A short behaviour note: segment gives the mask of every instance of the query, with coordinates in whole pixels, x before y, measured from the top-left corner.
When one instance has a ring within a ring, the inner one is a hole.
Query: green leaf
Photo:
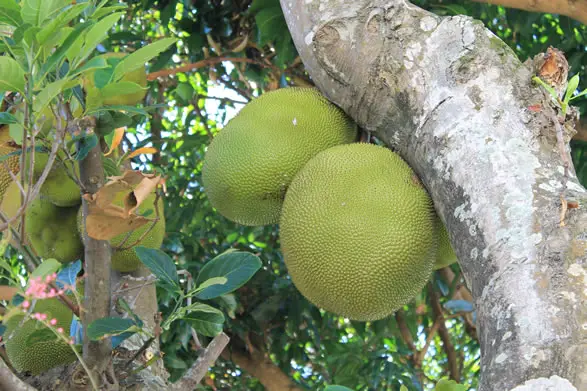
[[[75,161],[82,161],[95,146],[98,145],[99,140],[95,133],[88,136],[80,138],[78,141],[78,151],[75,157]]]
[[[104,7],[99,9],[94,12],[91,17],[94,19],[98,19],[106,15],[109,15],[116,11],[123,10],[125,10],[129,7],[126,5],[118,5],[120,6],[116,6]]]
[[[145,63],[155,57],[177,41],[175,38],[164,38],[146,46],[128,55],[121,60],[115,68],[113,80],[116,81],[120,80],[125,74],[137,69],[145,66]]]
[[[190,102],[194,94],[194,90],[192,86],[188,83],[180,83],[177,87],[175,91],[178,96],[185,102]]]
[[[186,318],[187,315],[193,312],[203,312],[211,314],[219,315],[223,317],[223,315],[221,311],[209,305],[200,302],[196,302],[188,306],[181,307],[167,318],[165,323],[167,328],[176,320]]]
[[[11,58],[6,56],[0,56],[0,90],[6,91],[10,91],[19,92],[24,94],[25,80],[25,73],[18,62]]]
[[[141,260],[158,279],[162,286],[167,290],[171,292],[176,292],[180,291],[179,281],[177,273],[176,267],[171,258],[161,250],[148,248],[140,246],[135,247],[135,251],[140,260]]]
[[[16,27],[20,26],[23,22],[22,18],[20,14],[20,8],[14,0],[0,0],[0,23],[4,23]]]
[[[35,344],[45,342],[57,340],[57,336],[51,329],[44,327],[45,328],[37,329],[26,338],[25,346],[30,346]]]
[[[258,12],[263,9],[272,7],[279,6],[279,0],[253,0],[247,12],[251,14],[252,15]]]
[[[67,26],[68,23],[75,18],[85,10],[89,5],[89,3],[83,3],[81,4],[77,4],[72,6],[60,14],[52,20],[44,27],[41,30],[37,35],[37,40],[42,46],[46,41],[48,39],[59,31],[63,27]]]
[[[85,42],[82,50],[78,57],[75,60],[75,64],[78,64],[85,59],[95,50],[96,46],[104,40],[107,34],[120,19],[124,14],[123,12],[119,12],[107,16],[98,22],[90,29],[88,31],[85,38]]]
[[[146,116],[148,115],[147,111],[141,108],[136,107],[132,106],[120,105],[112,105],[108,106],[104,106],[90,110],[88,111],[88,115],[94,115],[101,112],[110,111],[123,111],[131,113],[138,114]]]
[[[108,336],[117,335],[127,332],[136,332],[138,329],[134,321],[128,318],[122,318],[108,317],[95,320],[87,327],[87,335],[91,340],[96,341]]]
[[[98,57],[94,57],[87,62],[82,66],[78,67],[77,69],[73,71],[72,76],[91,71],[98,69],[107,68],[108,64],[104,58]]]
[[[239,288],[247,282],[261,267],[262,263],[258,257],[250,253],[237,251],[226,252],[216,257],[205,265],[201,270],[196,280],[196,285],[200,285],[205,281],[214,277],[226,277],[227,281],[226,284],[209,286],[196,295],[199,299],[211,299],[231,292]]]
[[[575,99],[579,98],[585,95],[587,95],[587,89],[584,90],[578,94],[572,97],[570,100],[571,101]]]
[[[286,24],[282,11],[279,5],[275,6],[276,7],[265,8],[258,12],[255,16],[256,25],[259,30],[259,43],[264,44],[275,40],[283,35],[284,31],[289,31],[283,29]]]
[[[461,385],[457,383],[453,380],[442,379],[436,384],[435,391],[466,391],[467,389],[466,385]]]
[[[184,321],[190,324],[196,331],[198,333],[206,336],[213,337],[217,335],[221,332],[223,328],[224,318],[223,314],[219,311],[215,312],[193,311],[183,317]]]
[[[43,278],[57,271],[61,267],[61,263],[55,259],[51,258],[43,261],[31,274],[31,278],[39,278],[39,277]]]
[[[43,66],[41,70],[41,77],[43,77],[49,72],[53,70],[65,57],[69,49],[77,40],[81,38],[83,31],[90,27],[92,23],[90,22],[85,22],[77,25],[64,41],[57,49],[47,60],[47,61]]]
[[[209,279],[208,279],[203,282],[196,288],[196,292],[198,292],[208,288],[209,287],[216,285],[224,285],[228,282],[227,278],[223,277],[213,277]]]
[[[67,79],[62,79],[55,82],[48,84],[40,91],[35,100],[33,104],[34,110],[35,112],[40,113],[50,104],[52,100],[60,94],[69,80]]]
[[[22,4],[21,13],[22,19],[26,22],[36,26],[41,26],[45,20],[52,17],[69,2],[66,0],[23,0]]]
[[[133,82],[127,81],[119,81],[121,82],[110,83],[100,90],[100,93],[103,99],[105,99],[122,95],[132,94],[144,91],[146,89],[137,84]]]
[[[330,385],[325,388],[324,391],[354,391],[346,387],[337,385]]]
[[[573,95],[579,84],[579,80],[580,80],[579,74],[576,74],[569,80],[566,91],[564,99],[565,100],[563,101],[568,103]]]
[[[18,123],[18,119],[16,118],[11,114],[7,112],[1,112],[0,115],[0,124],[13,124]]]

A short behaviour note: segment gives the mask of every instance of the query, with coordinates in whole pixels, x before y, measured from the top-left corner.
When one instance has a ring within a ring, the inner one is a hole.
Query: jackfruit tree
[[[585,387],[581,321],[586,238],[587,132],[577,113],[585,113],[587,9],[578,1],[493,0],[489,2],[538,11],[533,13],[475,1],[378,1],[238,0],[232,1],[132,0],[128,1],[0,0],[0,389],[140,389],[265,391],[428,390],[579,390]],[[69,294],[82,283],[84,294]]]

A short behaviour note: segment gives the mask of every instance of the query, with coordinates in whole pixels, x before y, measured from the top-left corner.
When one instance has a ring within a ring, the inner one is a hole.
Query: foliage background
[[[166,218],[168,234],[163,248],[181,268],[195,276],[204,263],[229,248],[238,248],[259,254],[265,265],[254,279],[232,296],[214,303],[227,314],[230,352],[218,361],[206,380],[206,390],[263,390],[262,374],[241,370],[247,359],[254,364],[266,357],[301,388],[320,389],[327,384],[340,384],[358,390],[397,390],[403,383],[410,390],[430,389],[440,377],[451,376],[475,389],[479,373],[479,349],[474,322],[474,310],[466,298],[458,265],[435,274],[431,283],[414,302],[388,319],[369,323],[351,322],[316,309],[297,293],[286,273],[279,248],[278,227],[243,227],[226,220],[211,208],[201,185],[201,167],[207,144],[242,105],[265,91],[292,85],[312,85],[291,41],[277,0],[130,0],[126,17],[109,36],[101,51],[132,51],[162,37],[177,37],[180,41],[149,64],[150,74],[189,63],[196,65],[192,71],[157,78],[151,82],[146,104],[165,103],[149,121],[136,116],[125,139],[126,149],[151,145],[161,149],[159,154],[134,158],[134,167],[161,172],[167,177]],[[466,1],[419,0],[414,3],[440,15],[464,14],[479,19],[517,53],[522,61],[553,46],[564,51],[571,66],[570,75],[581,74],[580,90],[587,88],[587,27],[567,17],[547,14],[536,14]],[[173,379],[178,379],[197,357],[199,346],[193,342],[188,324],[178,322],[161,336],[165,363]],[[583,184],[587,184],[587,141],[572,140],[574,165]],[[12,249],[1,249],[11,268],[3,275],[21,279],[24,270]],[[173,299],[159,290],[160,309],[164,314],[174,307]],[[587,115],[587,98],[577,102],[581,112]]]

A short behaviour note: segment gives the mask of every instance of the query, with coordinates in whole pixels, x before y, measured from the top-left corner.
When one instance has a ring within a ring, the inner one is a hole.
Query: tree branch
[[[253,352],[244,351],[231,342],[230,348],[228,348],[222,353],[222,357],[233,362],[250,375],[260,381],[267,391],[304,391],[302,387],[297,386],[290,377],[286,374],[262,351],[257,349]]]
[[[189,72],[199,68],[207,67],[208,66],[223,62],[245,63],[254,64],[263,67],[275,68],[273,66],[268,64],[243,57],[211,57],[194,63],[188,64],[171,69],[166,69],[148,74],[148,80],[154,80],[158,78],[177,74],[178,73]]]
[[[36,389],[28,385],[21,380],[12,372],[0,357],[0,390],[19,391],[36,391]]]
[[[474,0],[472,1],[504,6],[504,7],[520,9],[532,12],[551,13],[564,15],[579,21],[584,24],[587,24],[587,2],[574,0]]]
[[[206,374],[211,366],[213,366],[218,357],[220,356],[227,345],[230,339],[226,334],[220,333],[215,337],[201,354],[191,368],[187,372],[180,381],[172,385],[171,390],[186,391],[195,389]]]
[[[85,301],[82,321],[85,330],[94,320],[110,316],[111,300],[110,282],[111,270],[111,249],[108,241],[97,240],[88,236],[85,228],[86,220],[89,210],[88,200],[83,199],[83,232],[85,273],[86,277],[85,288]],[[83,342],[83,358],[90,369],[95,373],[91,374],[99,379],[101,374],[108,368],[111,362],[111,338],[106,338],[99,341],[91,341],[84,331]],[[90,194],[95,194],[104,183],[104,174],[100,146],[96,145],[80,163],[80,176],[83,188]]]
[[[434,318],[439,321],[438,333],[443,343],[443,347],[446,353],[448,362],[448,367],[451,379],[460,382],[460,375],[458,359],[451,338],[450,334],[447,330],[441,304],[432,284],[428,284],[429,297],[431,301]]]

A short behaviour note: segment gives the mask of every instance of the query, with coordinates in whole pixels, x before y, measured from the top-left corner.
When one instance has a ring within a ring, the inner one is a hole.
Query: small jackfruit
[[[7,136],[8,127],[0,126],[0,157],[3,161],[0,165],[0,200],[1,200],[8,187],[13,180],[8,170],[14,174],[18,173],[20,168],[19,165],[20,155],[14,153],[18,151],[18,148],[10,144],[8,137],[2,137],[2,135]]]
[[[144,67],[141,67],[124,75],[120,81],[123,82],[132,82],[144,88],[142,91],[125,94],[120,94],[116,96],[104,98],[101,102],[105,105],[125,105],[134,106],[143,100],[146,95],[147,77],[146,71]],[[95,71],[87,74],[83,81],[83,87],[87,93],[95,89]],[[125,57],[128,53],[115,52],[107,53],[99,56],[107,61],[111,58],[120,58]]]
[[[350,143],[357,139],[357,127],[346,114],[320,94],[319,90],[307,88],[285,88],[266,93],[247,104],[216,136],[208,148],[202,172],[204,188],[211,203],[222,215],[231,220],[244,225],[261,225],[277,223],[286,190],[297,172],[311,158],[319,152],[335,145]]]
[[[77,213],[80,208],[76,206],[72,207],[59,207],[55,205],[48,199],[41,196],[31,202],[26,211],[25,224],[25,231],[30,244],[39,256],[46,259],[53,258],[63,263],[67,263],[81,258],[83,254],[83,244],[77,228]]]
[[[430,277],[437,249],[437,222],[432,200],[410,167],[396,154],[384,147],[357,143],[336,146],[319,153],[302,168],[293,180],[285,197],[280,223],[281,245],[285,263],[295,286],[310,302],[323,309],[354,320],[365,321],[382,319],[406,304],[419,293]]]
[[[19,372],[29,372],[33,375],[37,375],[55,367],[71,363],[77,360],[71,346],[64,341],[58,338],[48,340],[43,338],[36,342],[30,342],[36,338],[29,338],[36,330],[47,329],[42,323],[34,319],[30,319],[21,324],[25,315],[17,314],[9,317],[5,322],[6,329],[4,334],[6,354],[14,368]],[[37,300],[33,311],[47,315],[48,319],[57,318],[56,328],[62,327],[64,335],[68,338],[73,315],[72,311],[57,298]]]
[[[453,248],[450,242],[450,240],[446,226],[439,221],[439,241],[434,270],[437,270],[450,265],[457,262],[457,258]]]
[[[77,163],[72,161],[56,158],[53,165],[40,190],[40,194],[48,199],[54,204],[62,207],[75,206],[81,204],[81,193],[79,187],[70,175],[76,175],[79,179],[79,168]],[[49,155],[46,153],[35,153],[34,172],[34,179],[37,180],[42,173],[48,161]]]

